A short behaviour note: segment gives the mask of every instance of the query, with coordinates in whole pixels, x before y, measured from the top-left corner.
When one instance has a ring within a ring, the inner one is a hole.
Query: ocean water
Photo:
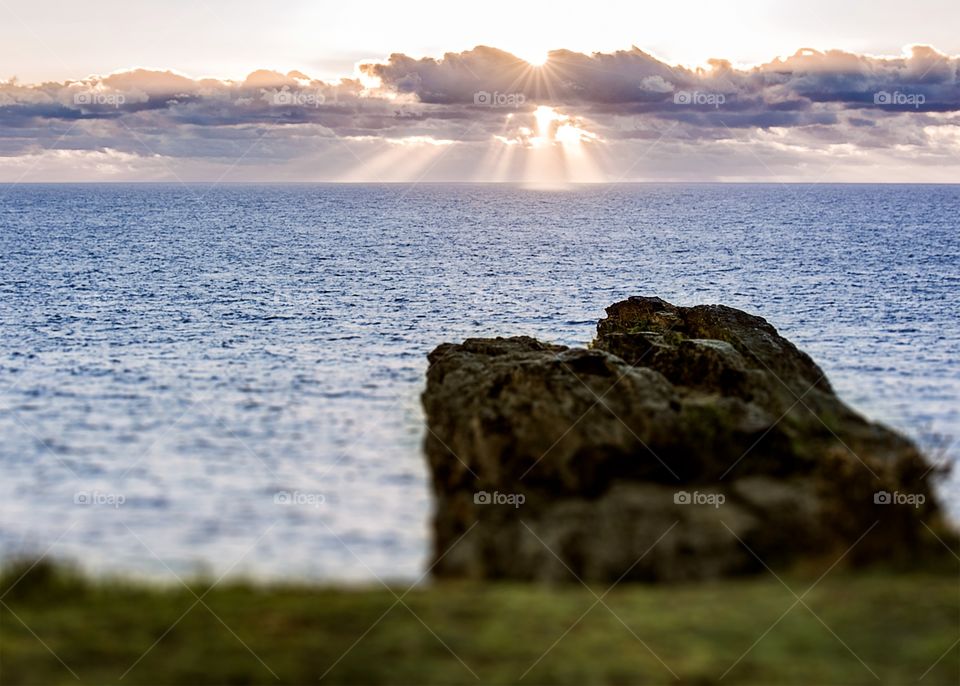
[[[430,488],[420,446],[424,432],[419,400],[428,352],[439,343],[474,336],[526,334],[565,344],[586,344],[606,305],[633,294],[657,295],[677,304],[723,303],[762,315],[821,364],[841,396],[856,408],[907,433],[947,463],[960,456],[950,437],[960,437],[960,186],[820,185],[620,185],[543,189],[477,185],[6,185],[0,196],[0,554],[44,554],[76,560],[93,569],[164,577],[193,572],[334,580],[415,579],[423,570],[429,546]],[[960,513],[958,480],[952,477],[941,489],[954,515]]]

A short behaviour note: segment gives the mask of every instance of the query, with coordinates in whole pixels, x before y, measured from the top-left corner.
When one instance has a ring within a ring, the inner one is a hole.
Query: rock
[[[552,345],[527,337],[467,340],[460,345],[442,344],[430,354],[424,403],[428,428],[425,446],[436,498],[433,574],[444,577],[606,581],[632,580],[673,581],[719,577],[812,560],[863,562],[916,559],[939,543],[932,532],[952,542],[931,489],[931,467],[909,439],[863,418],[837,397],[819,367],[763,319],[725,306],[677,307],[657,298],[634,297],[609,307],[589,350]]]

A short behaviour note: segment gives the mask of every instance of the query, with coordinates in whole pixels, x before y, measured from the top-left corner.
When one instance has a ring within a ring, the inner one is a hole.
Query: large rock
[[[837,398],[820,368],[763,319],[725,306],[677,307],[657,298],[634,297],[609,307],[590,349],[565,348],[526,337],[468,340],[458,345],[444,344],[432,351],[423,401],[429,425],[425,445],[436,495],[434,573],[439,576],[559,580],[680,580],[713,577],[787,565],[806,558],[829,563],[841,557],[852,564],[889,559],[912,560],[938,544],[931,529],[950,541],[931,490],[929,465],[910,440],[861,416]]]

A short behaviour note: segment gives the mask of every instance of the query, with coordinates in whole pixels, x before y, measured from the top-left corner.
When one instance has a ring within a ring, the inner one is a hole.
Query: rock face
[[[802,560],[859,562],[909,560],[939,544],[931,530],[951,541],[930,487],[930,466],[910,440],[859,415],[837,398],[820,368],[763,319],[725,306],[676,307],[658,298],[635,297],[609,307],[590,349],[565,348],[526,337],[468,340],[458,345],[444,344],[432,351],[423,401],[429,425],[425,445],[436,496],[433,574],[444,577],[608,581],[623,579],[665,581],[708,578],[787,566]]]

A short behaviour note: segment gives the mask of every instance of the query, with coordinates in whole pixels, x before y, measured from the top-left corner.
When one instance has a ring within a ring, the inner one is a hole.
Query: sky
[[[708,2],[384,2],[344,3],[195,0],[67,2],[0,0],[0,181],[144,180],[211,181],[519,181],[548,184],[611,181],[960,181],[960,30],[960,3],[837,0]]]

